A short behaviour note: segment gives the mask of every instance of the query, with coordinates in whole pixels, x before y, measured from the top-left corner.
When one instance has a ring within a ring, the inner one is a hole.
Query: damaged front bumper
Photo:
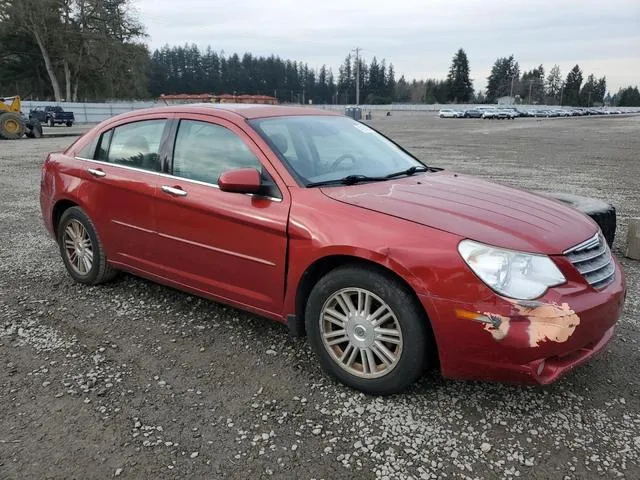
[[[547,385],[600,352],[613,336],[615,325],[622,311],[626,289],[625,281],[617,262],[618,275],[612,283],[602,290],[597,290],[581,282],[569,281],[562,286],[551,289],[542,297],[534,301],[519,301],[492,294],[480,301],[472,303],[427,296],[420,297],[430,318],[438,346],[442,373],[446,378],[487,380]]]

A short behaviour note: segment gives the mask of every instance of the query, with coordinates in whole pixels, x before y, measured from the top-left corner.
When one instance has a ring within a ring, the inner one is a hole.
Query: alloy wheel
[[[338,291],[329,297],[324,304],[319,319],[323,345],[337,365],[346,371],[361,378],[375,378],[388,374],[397,364],[401,356],[403,345],[403,337],[399,322],[389,305],[376,295],[369,291],[361,288],[350,287]]]
[[[71,219],[65,228],[63,238],[65,254],[70,265],[75,272],[80,275],[87,275],[91,270],[93,263],[93,246],[88,231],[81,222],[75,219]]]

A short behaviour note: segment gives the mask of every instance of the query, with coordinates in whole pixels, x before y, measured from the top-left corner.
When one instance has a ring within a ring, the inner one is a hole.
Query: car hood
[[[559,254],[593,236],[599,228],[593,221],[581,213],[557,201],[524,191],[484,181],[474,177],[443,171],[392,180],[347,186],[321,188],[324,194],[337,201],[411,221],[495,246],[534,253]]]

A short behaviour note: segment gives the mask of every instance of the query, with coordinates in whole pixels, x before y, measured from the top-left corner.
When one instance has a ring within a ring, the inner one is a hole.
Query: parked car
[[[516,110],[518,111],[520,117],[533,117],[535,116],[533,111],[531,110],[521,109]]]
[[[458,118],[458,115],[456,111],[452,109],[443,109],[439,110],[439,117],[442,118]]]
[[[516,118],[520,116],[521,116],[520,110],[514,107],[504,107],[500,109],[503,110],[508,113],[510,118]]]
[[[506,119],[512,119],[516,116],[511,112],[507,110],[499,109],[492,109],[490,110],[485,110],[482,116],[483,119],[497,119],[501,120]]]
[[[464,112],[464,117],[467,118],[482,118],[483,112],[482,110],[476,109],[469,109]]]
[[[30,111],[29,116],[31,120],[35,119],[43,124],[47,124],[52,127],[58,124],[63,124],[70,128],[75,122],[75,117],[73,112],[64,111],[62,107],[58,106],[48,106],[44,107],[36,107]]]
[[[498,119],[506,119],[513,120],[518,117],[518,113],[514,110],[510,109],[500,109],[498,113]]]
[[[370,127],[346,117],[317,108],[229,105],[182,105],[134,111],[103,121],[63,152],[50,154],[43,165],[40,200],[45,227],[56,240],[67,272],[76,282],[91,285],[109,281],[119,269],[288,324],[293,333],[305,332],[322,368],[344,383],[365,392],[383,394],[396,393],[415,381],[428,365],[438,364],[444,377],[548,384],[602,350],[612,336],[626,294],[625,276],[593,220],[558,201],[425,164]]]

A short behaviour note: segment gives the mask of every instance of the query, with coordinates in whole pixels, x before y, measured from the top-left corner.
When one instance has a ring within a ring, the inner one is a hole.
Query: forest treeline
[[[577,64],[564,76],[556,64],[547,73],[543,65],[523,72],[513,55],[497,58],[483,90],[474,89],[467,53],[462,48],[454,53],[447,78],[419,80],[397,77],[392,62],[374,57],[368,62],[349,53],[335,72],[329,65],[313,68],[299,60],[283,59],[276,55],[258,56],[248,52],[226,54],[211,47],[201,49],[194,45],[166,46],[151,52],[145,43],[145,28],[133,10],[131,0],[0,0],[0,95],[20,94],[24,98],[75,101],[88,101],[144,99],[172,93],[258,94],[275,96],[282,102],[325,104],[356,104],[356,79],[359,75],[360,94],[359,101],[364,104],[407,103],[495,103],[499,97],[512,96],[519,103],[589,106],[605,104],[640,107],[640,93],[637,87],[629,87],[612,94],[607,91],[606,78],[584,73]]]

